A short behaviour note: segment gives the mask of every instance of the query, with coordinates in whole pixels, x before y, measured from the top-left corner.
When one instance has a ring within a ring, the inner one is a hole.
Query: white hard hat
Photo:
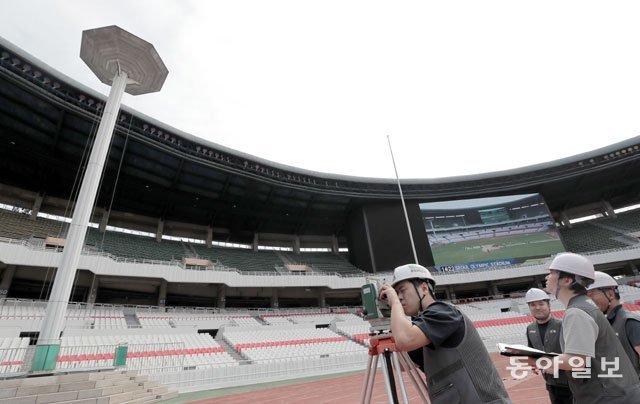
[[[550,300],[550,298],[548,294],[544,291],[540,289],[536,288],[532,288],[527,291],[525,298],[526,303],[528,303],[536,301],[546,300]]]
[[[555,270],[580,276],[593,280],[595,279],[594,268],[593,264],[585,257],[581,255],[573,253],[559,253],[552,261],[549,268]]]
[[[595,271],[595,282],[586,289],[589,290],[601,288],[618,287],[618,285],[615,279],[609,275],[603,272],[599,271]]]
[[[424,267],[420,265],[416,264],[407,264],[395,268],[394,273],[393,281],[391,285],[393,288],[399,283],[405,280],[412,279],[423,279],[430,280],[435,286],[435,279],[428,270]]]

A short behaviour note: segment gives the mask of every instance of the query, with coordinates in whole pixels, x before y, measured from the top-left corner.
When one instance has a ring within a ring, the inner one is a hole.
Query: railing
[[[319,307],[293,308],[223,308],[205,307],[157,306],[133,305],[119,304],[97,303],[69,302],[68,310],[99,309],[122,310],[126,308],[133,308],[142,313],[146,312],[204,314],[229,314],[248,313],[248,315],[259,315],[264,313],[315,312],[322,312],[327,313],[331,312],[346,311],[353,312],[362,307],[358,306],[341,306]],[[45,308],[48,302],[45,300],[23,299],[17,298],[0,298],[0,307],[4,305],[19,305],[23,306],[28,305]]]
[[[124,368],[146,374],[160,375],[165,374],[179,374],[181,379],[190,380],[189,384],[197,383],[232,383],[246,377],[258,380],[264,377],[278,379],[289,377],[293,374],[308,374],[318,371],[330,373],[346,369],[346,367],[363,369],[366,358],[366,350],[342,352],[269,359],[236,361],[227,355],[224,347],[185,348],[184,342],[148,343],[127,343],[126,337],[121,336],[123,343],[113,343],[113,338],[104,344],[61,345],[55,369],[62,371],[69,370],[92,370],[110,368],[114,366],[116,347],[127,345],[128,351]],[[0,349],[0,375],[5,375],[29,372],[36,346],[27,347]],[[243,364],[241,373],[230,379],[226,370],[217,371],[221,369],[239,368]],[[203,378],[199,372],[215,369],[217,373]],[[287,365],[298,369],[293,373],[284,370]],[[76,341],[82,342],[85,337],[79,336]]]
[[[124,342],[120,344],[86,345],[61,345],[56,364],[56,370],[74,370],[110,368],[114,367],[114,360],[117,347],[127,345],[126,364],[123,368],[129,370],[135,370],[141,373],[157,373],[184,368],[185,358],[194,350],[184,349],[184,342],[152,343],[140,343],[128,344]],[[26,372],[30,371],[36,345],[24,347],[0,349],[0,374],[6,374]],[[205,353],[213,353],[218,352],[223,348],[198,348]]]
[[[67,310],[89,310],[93,309],[97,310],[101,309],[106,310],[120,311],[127,307],[138,307],[135,305],[126,305],[103,303],[68,302]],[[46,309],[48,301],[46,300],[25,299],[17,298],[0,298],[0,307],[5,306],[28,306],[36,308]]]
[[[228,362],[202,362],[195,366],[181,369],[167,369],[161,372],[148,372],[149,377],[160,382],[165,385],[184,391],[236,386],[326,374],[366,369],[368,354],[365,347],[358,351],[352,351],[324,354],[320,353],[312,355],[294,356],[279,359],[247,360]]]
[[[152,371],[167,371],[167,369],[172,369],[184,367],[185,358],[188,354],[184,342],[174,342],[170,343],[162,343],[150,344],[146,343],[138,344],[129,344],[127,356],[126,369],[131,370],[136,370],[142,373],[149,373]]]
[[[30,368],[30,364],[26,365],[31,357],[32,359],[34,347],[28,346],[29,347],[7,348],[0,348],[0,375],[19,373],[26,371]]]
[[[98,326],[93,326],[90,324],[73,324],[65,325],[65,329],[72,329],[76,330],[81,329],[86,330],[90,329],[101,330],[118,330],[137,329],[148,330],[153,332],[164,329],[183,329],[186,334],[190,330],[196,330],[199,328],[199,324],[181,324],[173,326],[168,323],[165,325],[132,325],[128,324],[124,325],[112,324],[106,324]]]
[[[56,369],[77,369],[92,368],[90,369],[112,367],[114,362],[115,351],[118,345],[116,344],[107,344],[98,346],[92,345],[75,345],[71,346],[67,345],[61,345],[56,365]]]

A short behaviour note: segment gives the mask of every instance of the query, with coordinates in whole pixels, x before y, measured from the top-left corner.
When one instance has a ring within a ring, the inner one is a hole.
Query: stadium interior
[[[395,181],[318,173],[263,160],[184,133],[126,107],[121,109],[65,317],[57,369],[74,370],[112,367],[119,346],[128,346],[125,367],[169,388],[156,390],[161,400],[186,392],[365,369],[368,353],[370,323],[363,320],[360,287],[372,278],[389,279],[395,266],[414,261]],[[525,327],[531,320],[523,296],[528,287],[543,287],[546,265],[552,255],[535,250],[535,243],[519,242],[527,259],[497,266],[475,267],[454,260],[439,266],[435,246],[482,241],[472,249],[482,256],[504,247],[481,243],[488,238],[536,234],[543,228],[562,250],[586,254],[597,268],[617,278],[623,300],[629,309],[640,311],[640,137],[581,155],[511,171],[427,180],[401,180],[418,261],[432,270],[437,281],[437,297],[454,303],[473,320],[489,352],[496,352],[496,342],[525,343]],[[29,371],[29,350],[36,343],[66,237],[83,167],[106,99],[2,39],[0,53],[0,378]],[[419,207],[422,203],[524,194],[540,196],[541,205],[516,200],[484,214],[485,223],[469,227],[470,214],[461,210],[450,217],[426,218]],[[552,299],[553,315],[562,316],[561,304]],[[494,224],[492,218],[501,217],[507,224]]]

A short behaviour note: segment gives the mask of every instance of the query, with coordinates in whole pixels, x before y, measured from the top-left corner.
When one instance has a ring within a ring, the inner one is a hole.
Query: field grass
[[[521,257],[547,256],[565,251],[562,243],[559,238],[545,233],[536,233],[534,234],[523,234],[503,237],[495,239],[488,239],[467,241],[442,245],[431,246],[432,251],[436,265],[449,265],[473,262],[506,259]],[[483,252],[483,245],[485,249]]]

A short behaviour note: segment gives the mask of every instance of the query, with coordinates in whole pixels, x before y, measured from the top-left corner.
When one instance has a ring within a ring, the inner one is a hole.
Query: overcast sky
[[[123,103],[174,127],[219,144],[280,163],[322,172],[371,177],[395,177],[385,135],[390,134],[400,178],[433,178],[504,170],[567,157],[640,135],[640,1],[413,1],[241,1],[150,1],[23,0],[3,2],[0,17],[0,35],[70,77],[107,95],[108,91],[78,58],[82,30],[114,24],[153,43],[170,72],[161,93],[124,97]]]

